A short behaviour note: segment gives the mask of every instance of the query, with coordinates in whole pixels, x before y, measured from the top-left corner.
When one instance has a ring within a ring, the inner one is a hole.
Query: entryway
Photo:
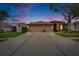
[[[54,24],[53,27],[53,31],[57,31],[57,24]]]

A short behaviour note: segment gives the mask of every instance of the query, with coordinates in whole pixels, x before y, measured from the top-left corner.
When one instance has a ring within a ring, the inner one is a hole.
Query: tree
[[[74,20],[78,19],[79,15],[79,4],[75,4],[72,3],[68,4],[51,4],[49,5],[49,9],[54,11],[62,13],[60,14],[63,15],[64,19],[67,21],[68,25],[68,32],[71,32],[71,22],[74,18]]]
[[[0,12],[0,25],[1,23],[2,22],[8,17],[8,12],[5,10],[1,9]]]
[[[0,24],[3,23],[4,20],[9,16],[7,10],[0,9]],[[0,32],[3,32],[2,25],[0,28]]]

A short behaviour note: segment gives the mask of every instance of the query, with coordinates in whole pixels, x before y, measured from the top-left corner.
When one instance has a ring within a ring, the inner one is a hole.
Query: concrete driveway
[[[79,42],[78,42],[71,40],[70,40],[67,38],[59,36],[52,32],[45,32],[47,33],[41,32],[29,32],[25,34],[16,38],[6,41],[2,43],[0,43],[0,55],[4,56],[8,55],[13,56],[65,56],[68,55],[66,56],[73,55],[79,55]]]

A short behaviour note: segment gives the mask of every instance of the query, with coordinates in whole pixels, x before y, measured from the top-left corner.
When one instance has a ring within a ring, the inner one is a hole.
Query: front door
[[[16,26],[13,26],[12,28],[12,32],[16,32],[17,28],[16,30]]]
[[[57,24],[55,24],[54,23],[53,28],[54,26],[53,31],[57,31]]]

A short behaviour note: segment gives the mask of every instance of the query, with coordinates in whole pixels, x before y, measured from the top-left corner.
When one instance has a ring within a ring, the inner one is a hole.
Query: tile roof
[[[50,21],[50,23],[63,23],[65,22],[59,21],[53,20],[55,21]]]
[[[36,22],[32,22],[26,25],[44,25],[42,24],[48,25],[52,25],[52,23],[42,21],[38,21]]]
[[[48,22],[42,21],[38,21],[36,22],[32,22],[26,25],[52,25],[54,23],[64,23],[60,21],[52,21]]]

